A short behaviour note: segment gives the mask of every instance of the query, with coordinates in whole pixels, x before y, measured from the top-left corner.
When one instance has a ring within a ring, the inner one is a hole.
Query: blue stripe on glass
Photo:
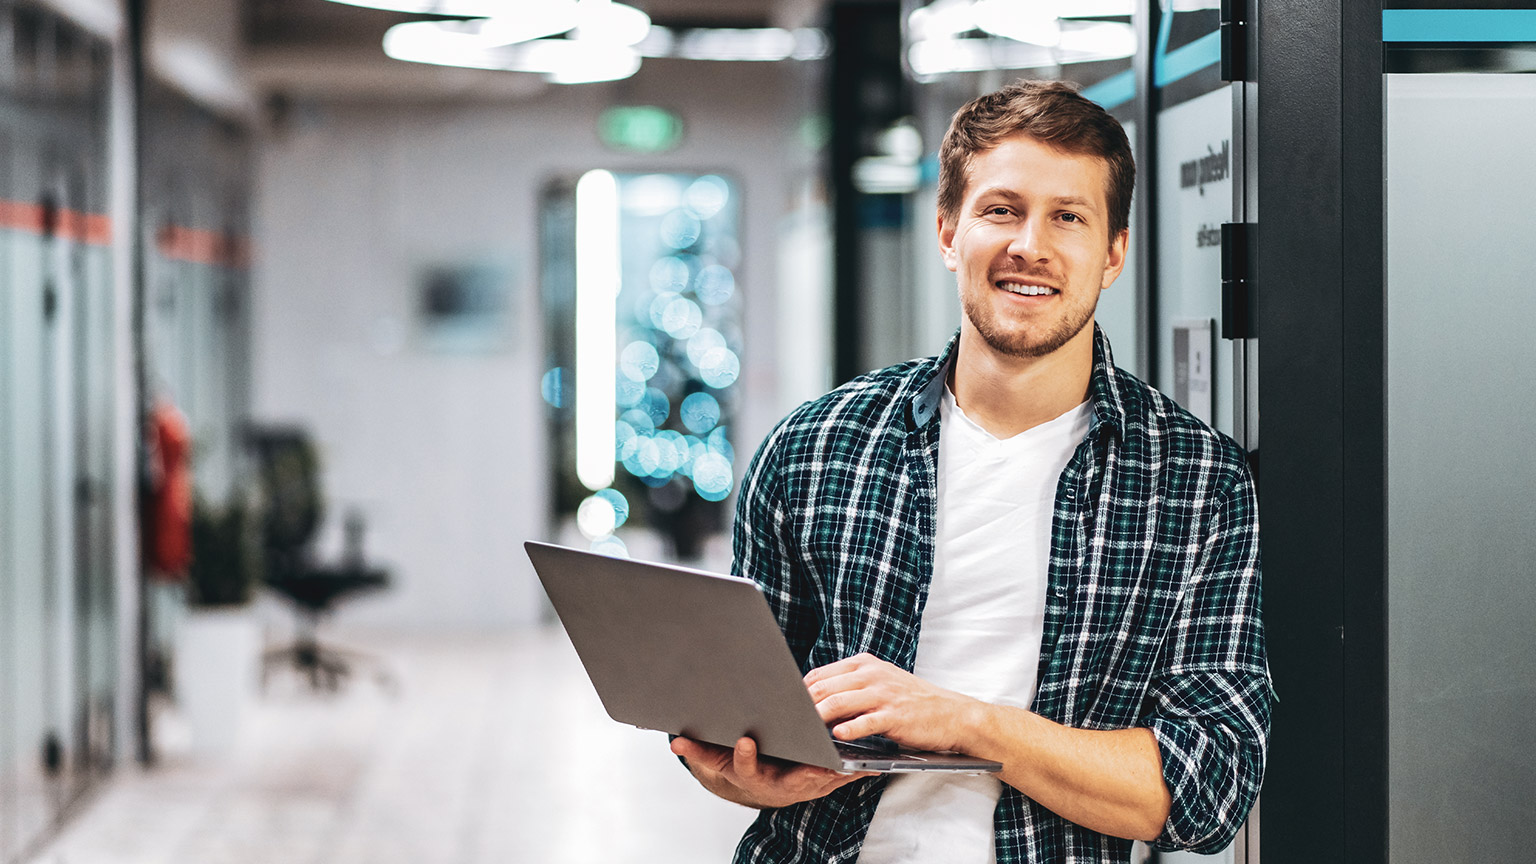
[[[937,184],[940,172],[940,163],[937,151],[924,157],[920,163],[920,184],[924,186],[933,186]]]
[[[1220,31],[1213,31],[1161,57],[1156,69],[1156,85],[1161,87],[1177,81],[1211,65],[1218,63],[1220,59]],[[1172,16],[1165,16],[1164,21],[1169,20]],[[1161,44],[1167,44],[1160,39]]]
[[[1088,87],[1081,92],[1083,96],[1109,110],[1132,100],[1135,94],[1135,80],[1132,70],[1126,70]]]
[[[1536,10],[1479,9],[1475,10],[1443,9],[1393,9],[1382,12],[1383,42],[1536,42]]]

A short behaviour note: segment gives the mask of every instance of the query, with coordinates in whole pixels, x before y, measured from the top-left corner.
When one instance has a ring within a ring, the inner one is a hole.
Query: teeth
[[[1036,296],[1054,293],[1053,289],[1041,286],[1016,284],[1018,283],[999,282],[999,286],[1010,292],[1027,296]]]

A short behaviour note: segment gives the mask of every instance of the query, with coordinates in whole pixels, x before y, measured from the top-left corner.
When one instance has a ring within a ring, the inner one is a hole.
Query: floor
[[[197,752],[173,712],[160,717],[157,734],[164,755],[153,770],[121,770],[33,864],[422,864],[641,862],[724,862],[753,813],[704,793],[667,750],[665,735],[625,727],[607,718],[563,632],[555,626],[511,635],[350,639],[384,659],[393,687],[366,676],[351,680],[340,694],[316,694],[295,675],[279,672],[244,721],[236,744],[220,756]]]

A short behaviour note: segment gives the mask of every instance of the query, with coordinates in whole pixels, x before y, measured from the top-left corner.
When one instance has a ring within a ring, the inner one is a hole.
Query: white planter
[[[241,723],[257,695],[261,642],[261,634],[255,610],[249,606],[225,608],[193,608],[181,622],[175,638],[174,678],[176,702],[187,725],[192,749],[199,752],[213,754],[230,750],[237,739]]]

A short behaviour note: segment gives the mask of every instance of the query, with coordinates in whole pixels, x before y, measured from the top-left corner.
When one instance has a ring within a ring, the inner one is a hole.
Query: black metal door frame
[[[1385,301],[1382,14],[1380,1],[1319,0],[1259,8],[1259,147],[1264,168],[1257,181],[1264,212],[1256,246],[1257,320],[1265,343],[1261,403],[1267,454],[1259,488],[1264,524],[1264,606],[1271,667],[1278,695],[1263,800],[1266,864],[1285,862],[1387,862],[1387,784],[1385,456]]]

